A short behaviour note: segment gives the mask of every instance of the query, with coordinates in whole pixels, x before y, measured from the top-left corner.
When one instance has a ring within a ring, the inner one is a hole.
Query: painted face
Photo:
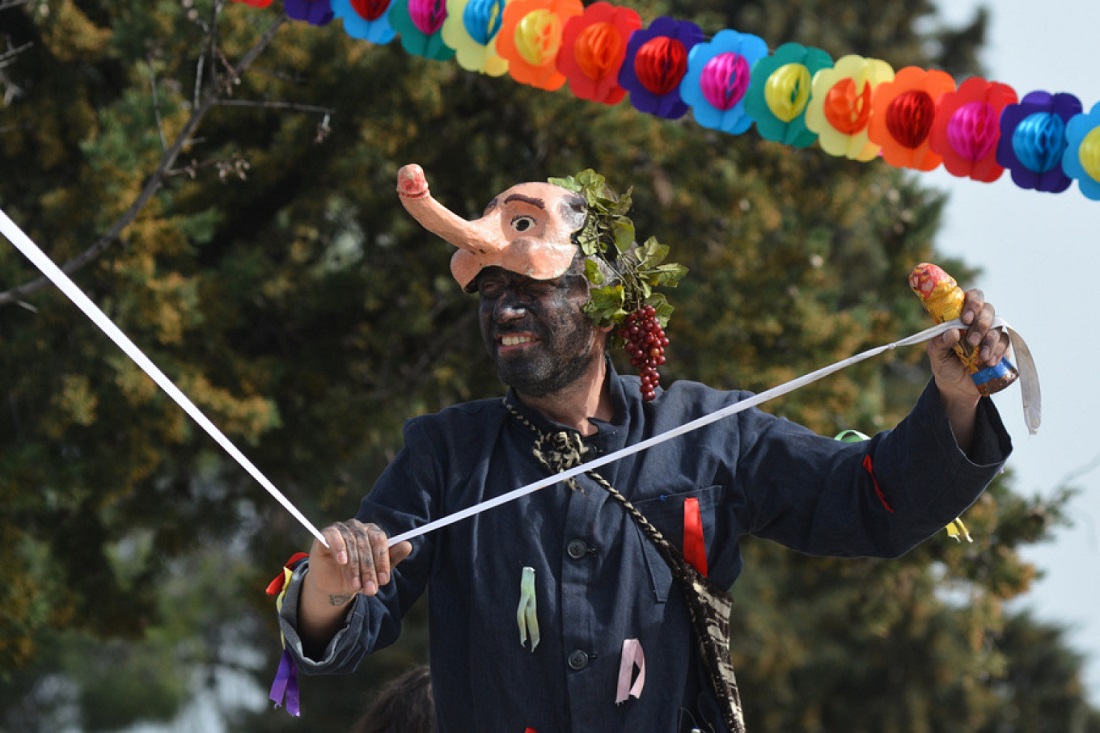
[[[555,279],[536,280],[493,265],[481,271],[475,282],[480,297],[479,318],[483,340],[490,357],[495,361],[500,380],[525,395],[539,397],[561,390],[579,378],[603,353],[596,347],[603,335],[582,310],[589,297],[587,280],[576,265]]]

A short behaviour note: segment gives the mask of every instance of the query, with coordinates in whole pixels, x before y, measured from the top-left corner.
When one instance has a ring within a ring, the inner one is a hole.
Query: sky
[[[1040,620],[1066,625],[1068,646],[1087,655],[1086,677],[1091,703],[1100,704],[1100,536],[1100,339],[1088,320],[1086,299],[1100,270],[1100,242],[1094,228],[1100,226],[1100,202],[1085,198],[1075,184],[1058,195],[1018,189],[1007,173],[991,184],[955,178],[941,168],[921,175],[923,183],[950,193],[937,247],[940,252],[961,258],[984,271],[974,283],[1029,346],[1036,361],[1042,389],[1043,421],[1038,433],[1030,436],[1023,422],[1019,389],[1014,386],[994,397],[1016,447],[1008,463],[1016,475],[1012,486],[1019,494],[1049,496],[1056,487],[1067,482],[1081,490],[1069,505],[1073,527],[1058,529],[1053,540],[1024,553],[1045,575],[1013,608],[1030,608]],[[1087,113],[1100,99],[1100,79],[1094,45],[1100,22],[1100,1],[1082,0],[998,0],[988,3],[992,20],[981,60],[988,79],[1011,85],[1021,97],[1030,91],[1067,92],[1077,96]],[[942,2],[941,14],[951,22],[969,18],[980,3],[973,0]]]

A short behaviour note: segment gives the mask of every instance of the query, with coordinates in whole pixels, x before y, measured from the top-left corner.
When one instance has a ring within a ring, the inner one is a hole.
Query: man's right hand
[[[306,582],[313,594],[325,594],[332,606],[343,606],[359,593],[369,596],[375,595],[379,587],[389,582],[392,569],[412,552],[412,544],[406,540],[389,549],[387,534],[375,524],[365,524],[355,519],[344,522],[337,522],[325,528],[322,533],[329,547],[314,539],[310,554],[309,572]]]
[[[389,549],[387,534],[376,525],[363,523],[352,519],[327,526],[322,533],[329,547],[314,539],[309,558],[309,571],[305,576],[298,607],[299,631],[306,655],[313,659],[319,659],[329,641],[343,625],[347,606],[358,593],[373,597],[381,586],[390,581],[393,568],[412,553],[412,544],[406,540]]]

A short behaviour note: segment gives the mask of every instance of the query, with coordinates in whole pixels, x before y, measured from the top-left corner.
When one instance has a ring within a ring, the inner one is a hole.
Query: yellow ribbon
[[[949,536],[957,541],[961,541],[960,536],[964,537],[968,542],[972,543],[973,540],[961,518],[957,518],[946,526],[946,530]]]

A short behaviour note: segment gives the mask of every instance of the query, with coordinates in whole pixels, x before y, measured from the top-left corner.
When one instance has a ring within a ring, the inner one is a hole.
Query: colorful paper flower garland
[[[1063,157],[1062,166],[1067,175],[1077,180],[1081,192],[1090,200],[1100,200],[1100,103],[1096,103],[1087,115],[1078,115],[1069,120],[1066,127],[1067,144]]]
[[[294,20],[304,21],[312,25],[326,25],[335,17],[329,0],[284,0],[284,9],[288,17]]]
[[[688,60],[688,68],[681,85],[681,97],[692,109],[695,119],[700,125],[732,134],[745,133],[754,121],[746,112],[744,99],[751,82],[751,68],[768,54],[767,44],[759,37],[723,29],[708,43],[701,43],[692,47]]]
[[[393,40],[396,34],[388,19],[388,12],[390,8],[390,0],[330,0],[332,13],[342,21],[345,32],[350,36],[377,44],[386,44]]]
[[[897,72],[884,61],[849,54],[834,61],[826,52],[789,42],[770,53],[764,39],[726,29],[709,38],[694,23],[659,16],[646,28],[637,11],[600,0],[585,8],[580,0],[283,0],[288,18],[322,26],[338,18],[349,36],[384,45],[399,36],[406,52],[441,61],[455,58],[462,68],[494,76],[510,75],[516,82],[552,91],[567,85],[576,97],[613,106],[627,96],[638,111],[674,120],[691,110],[697,124],[737,136],[754,126],[763,138],[800,148],[816,143],[827,154],[865,162],[879,157],[892,166],[927,171],[942,165],[952,175],[984,182],[996,181],[1006,168],[1017,187],[1053,193],[1064,191],[1076,180],[1084,197],[1100,201],[1100,102],[1087,113],[1073,94],[1032,91],[1020,99],[1010,86],[975,77],[958,84],[945,72],[908,66]],[[273,0],[233,0],[257,8],[268,8]]]
[[[490,76],[501,76],[508,71],[508,61],[499,55],[496,50],[497,38],[503,23],[504,8],[508,0],[446,0],[447,16],[441,28],[443,42],[456,51],[456,60],[461,67],[469,71],[480,72]]]
[[[945,93],[955,91],[956,85],[952,77],[941,71],[928,71],[915,67],[907,67],[900,70],[892,81],[882,83],[875,91],[868,134],[871,141],[880,146],[884,160],[891,165],[925,171],[935,169],[942,161],[942,156],[932,150],[930,133],[935,120],[938,101]]]
[[[637,12],[629,8],[614,6],[606,2],[597,2],[584,10],[581,15],[570,18],[565,27],[557,60],[557,67],[567,78],[571,90],[576,97],[610,105],[617,104],[625,97],[626,91],[618,82],[619,71],[626,57],[628,43],[632,34],[642,27],[642,20]]]
[[[1079,100],[1071,94],[1051,94],[1044,91],[1036,91],[1028,94],[1017,104],[1007,105],[1001,116],[1001,135],[997,150],[998,163],[1010,170],[1013,181],[1021,188],[1058,193],[1069,187],[1071,180],[1062,170],[1061,165],[1067,146],[1066,125],[1069,120],[1080,113],[1082,108]]]
[[[567,76],[559,70],[556,62],[562,43],[564,27],[569,18],[581,15],[583,8],[581,0],[514,0],[504,10],[503,21],[497,45],[498,53],[507,60],[509,73],[517,82],[552,91],[564,85]]]
[[[945,168],[953,175],[990,183],[1000,177],[1004,169],[997,161],[996,152],[1000,136],[1000,120],[1003,108],[1018,101],[1016,93],[1010,86],[973,76],[962,83],[956,91],[946,93],[940,99],[929,142],[932,149],[942,157]]]
[[[839,58],[833,67],[820,70],[814,75],[810,98],[806,111],[806,127],[816,133],[822,150],[828,154],[863,162],[875,159],[882,146],[871,142],[869,133],[875,87],[894,78],[894,70],[884,61],[853,55]]]
[[[445,44],[442,38],[442,27],[447,16],[446,0],[394,0],[389,13],[390,23],[400,38],[404,50],[411,54],[439,61],[451,60],[455,55],[455,50]]]
[[[668,119],[677,119],[687,113],[688,105],[680,95],[681,82],[687,73],[688,54],[694,46],[705,39],[701,29],[693,23],[663,16],[656,18],[648,28],[638,30],[631,34],[624,61],[619,71],[618,83],[629,92],[631,104],[640,111]]]
[[[806,126],[805,115],[809,102],[813,78],[817,72],[833,65],[833,59],[821,49],[808,48],[796,43],[788,43],[779,47],[773,55],[762,58],[753,65],[750,84],[745,97],[745,109],[748,116],[755,120],[758,133],[766,139],[802,148],[810,145],[817,140],[817,134]]]

